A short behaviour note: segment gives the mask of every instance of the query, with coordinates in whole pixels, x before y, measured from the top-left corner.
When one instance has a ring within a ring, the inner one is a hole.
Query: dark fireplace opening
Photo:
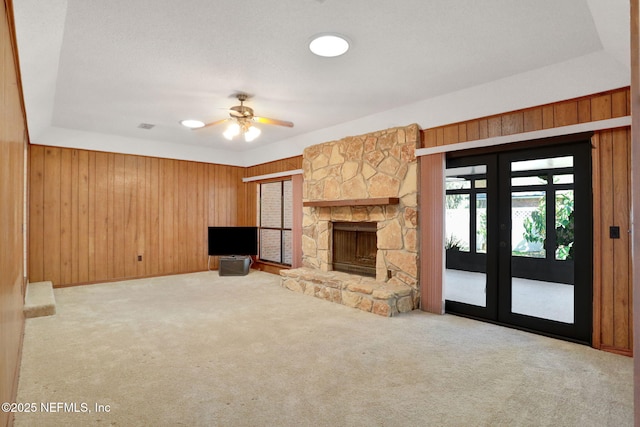
[[[377,224],[373,222],[333,222],[333,264],[332,262],[333,270],[365,276],[376,277],[377,231]]]

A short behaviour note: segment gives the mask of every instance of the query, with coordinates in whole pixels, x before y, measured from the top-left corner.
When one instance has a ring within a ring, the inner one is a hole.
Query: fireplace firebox
[[[333,249],[332,247],[333,260],[332,264],[333,270],[370,277],[376,277],[377,232],[377,223],[373,222],[333,222]]]

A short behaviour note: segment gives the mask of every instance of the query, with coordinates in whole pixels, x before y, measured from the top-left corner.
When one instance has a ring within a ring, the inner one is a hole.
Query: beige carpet
[[[449,315],[440,316],[419,312],[385,318],[289,291],[278,286],[279,277],[256,271],[245,277],[219,277],[215,271],[184,275],[80,287],[56,289],[57,315],[27,320],[18,401],[37,404],[38,412],[16,414],[15,426],[392,426],[632,426],[632,360],[586,347]],[[42,413],[43,402],[52,402],[59,413]],[[79,412],[68,412],[58,403],[75,403]],[[109,412],[95,412],[95,405],[109,405]]]

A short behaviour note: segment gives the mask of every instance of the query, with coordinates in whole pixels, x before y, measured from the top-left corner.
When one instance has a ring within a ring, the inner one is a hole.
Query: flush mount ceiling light
[[[327,33],[314,36],[309,44],[309,49],[316,55],[324,57],[335,57],[345,54],[349,48],[350,43],[344,36],[337,34],[325,34]]]
[[[205,125],[202,121],[190,119],[188,119],[180,121],[180,124],[188,128],[193,129],[204,127]]]

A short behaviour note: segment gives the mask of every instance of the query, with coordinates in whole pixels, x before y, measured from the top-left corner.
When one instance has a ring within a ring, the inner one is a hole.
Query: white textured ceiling
[[[436,106],[425,107],[427,101],[516,77],[522,86],[547,87],[562,96],[562,88],[582,83],[573,90],[610,89],[629,83],[629,8],[627,0],[269,0],[47,0],[13,0],[30,136],[34,143],[45,143],[66,132],[78,139],[95,139],[91,148],[113,151],[108,141],[134,141],[191,152],[236,153],[235,162],[242,153],[277,153],[295,155],[282,147],[288,141],[295,141],[298,151],[305,143],[316,143],[323,129],[361,129],[357,126],[343,127],[368,117],[384,117],[379,128],[416,122],[424,126],[433,124],[431,119],[439,114]],[[229,142],[221,136],[224,126],[192,131],[179,126],[180,119],[193,118],[208,122],[227,117],[225,109],[238,103],[230,95],[238,90],[254,95],[247,104],[261,116],[293,121],[294,128],[260,125],[264,133],[251,144],[240,141]],[[308,51],[310,36],[324,31],[345,34],[352,42],[351,51],[338,58],[318,58]],[[519,97],[518,102],[503,105],[527,106],[526,91],[515,93],[493,93],[487,103]],[[138,129],[140,123],[155,124],[152,130]],[[537,81],[537,73],[550,81],[546,86]],[[554,87],[554,73],[561,73],[557,78],[559,87]]]

